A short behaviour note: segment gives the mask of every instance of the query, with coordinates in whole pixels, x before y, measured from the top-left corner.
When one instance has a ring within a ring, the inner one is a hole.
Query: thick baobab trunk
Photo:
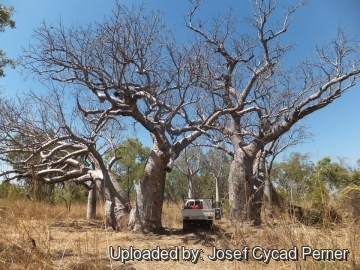
[[[256,157],[255,161],[253,165],[253,175],[250,182],[251,192],[251,196],[249,202],[249,221],[255,226],[261,225],[261,213],[262,203],[266,173],[264,151],[259,151]]]
[[[264,194],[266,195],[267,199],[265,207],[265,214],[270,217],[274,216],[273,215],[273,192],[270,180],[268,176],[265,179]]]
[[[154,141],[154,147],[145,165],[143,176],[141,177],[137,191],[137,195],[134,207],[131,212],[130,217],[129,225],[134,231],[149,232],[155,232],[162,229],[161,216],[164,197],[164,193],[166,173],[165,168],[169,160],[169,156],[158,148],[156,141]]]
[[[88,195],[87,210],[86,218],[89,219],[94,219],[96,216],[96,202],[97,198],[96,195],[97,191],[96,186],[93,186],[91,190],[90,188]]]
[[[250,184],[249,182],[252,175],[253,159],[248,156],[243,150],[238,149],[234,152],[234,156],[230,167],[229,180],[229,193],[230,215],[230,221],[232,225],[236,225],[239,222],[247,222],[249,215],[249,200],[251,193]]]
[[[95,181],[96,185],[99,190],[104,202],[105,208],[106,226],[111,228],[116,231],[123,229],[118,221],[124,216],[130,212],[130,206],[129,201],[125,193],[121,188],[118,183],[115,177],[109,172],[105,169],[100,170],[94,170],[92,174],[93,178]]]
[[[261,225],[261,211],[264,188],[264,184],[266,173],[264,152],[259,150],[257,154],[254,146],[252,150],[249,146],[246,152],[243,148],[239,147],[234,152],[233,160],[231,164],[229,176],[229,192],[230,214],[230,220],[232,225],[236,225],[239,223],[249,223],[256,226]]]
[[[230,221],[233,226],[239,223],[249,223],[256,226],[261,225],[261,211],[265,177],[265,158],[262,151],[259,151],[256,156],[250,155],[239,147],[234,153],[234,157],[230,167],[229,184]]]

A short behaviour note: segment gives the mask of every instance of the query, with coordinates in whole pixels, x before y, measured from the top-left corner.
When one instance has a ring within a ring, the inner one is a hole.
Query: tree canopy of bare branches
[[[118,142],[122,130],[121,124],[105,114],[100,115],[96,118],[87,118],[66,103],[76,105],[75,101],[71,102],[71,97],[62,91],[54,91],[47,95],[41,95],[32,93],[22,96],[15,100],[9,101],[2,99],[0,116],[2,123],[0,130],[0,160],[10,168],[0,173],[0,177],[7,181],[18,179],[49,184],[71,181],[83,185],[89,189],[97,188],[104,199],[106,210],[107,225],[118,230],[117,219],[129,212],[129,203],[114,177],[110,173],[111,166],[119,157],[115,155],[106,165],[102,156],[107,150],[116,153]]]

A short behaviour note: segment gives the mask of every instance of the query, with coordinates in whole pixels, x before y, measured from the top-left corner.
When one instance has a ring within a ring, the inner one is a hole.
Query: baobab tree
[[[7,165],[7,169],[0,173],[0,177],[5,181],[20,179],[47,184],[53,184],[67,181],[71,181],[82,185],[90,190],[89,203],[93,201],[91,195],[98,190],[103,199],[105,207],[106,225],[115,230],[120,229],[117,221],[130,212],[130,207],[128,199],[115,178],[110,172],[111,167],[118,158],[115,145],[118,145],[122,128],[119,122],[114,120],[109,114],[104,113],[97,118],[93,117],[85,117],[75,109],[65,104],[72,104],[76,106],[76,102],[71,102],[71,97],[60,91],[53,91],[49,95],[41,96],[32,92],[15,100],[10,101],[3,98],[0,104],[0,160]],[[114,151],[113,158],[106,165],[103,159],[103,153]],[[94,209],[89,205],[87,216],[92,216]]]
[[[293,146],[301,143],[310,138],[313,135],[307,131],[307,127],[303,125],[296,125],[290,130],[279,137],[275,140],[270,142],[258,151],[252,165],[252,172],[250,179],[252,186],[252,190],[248,200],[249,213],[252,217],[252,224],[262,224],[261,217],[261,212],[265,194],[267,198],[267,202],[265,206],[265,210],[267,214],[272,214],[273,210],[273,203],[275,203],[281,207],[279,199],[270,179],[270,175],[275,158],[281,153]],[[206,132],[203,138],[207,138],[199,145],[214,148],[233,159],[234,157],[234,153],[229,136],[220,133]],[[211,171],[214,178],[219,178],[219,176],[224,174],[224,165],[226,168],[226,159],[219,163],[219,155],[213,158],[211,163],[206,158],[203,167]],[[227,177],[229,168],[225,170]],[[219,143],[224,141],[228,143]],[[225,194],[228,195],[229,191]]]
[[[312,135],[306,131],[306,127],[301,125],[293,127],[293,128],[276,139],[267,144],[257,152],[253,165],[253,172],[251,177],[252,191],[249,198],[249,215],[252,219],[251,220],[254,225],[259,225],[262,223],[261,216],[261,210],[263,205],[264,193],[267,198],[267,202],[265,206],[265,213],[271,215],[273,212],[273,206],[274,200],[277,205],[281,207],[279,199],[270,179],[271,172],[275,158],[281,153],[287,149],[302,142],[307,139]]]
[[[209,27],[202,20],[196,21],[195,16],[202,1],[192,1],[193,8],[188,17],[188,28],[199,36],[198,47],[209,52],[208,57],[204,59],[203,66],[207,69],[206,76],[201,79],[201,87],[208,90],[216,99],[218,108],[228,109],[229,113],[226,117],[219,118],[213,126],[214,130],[223,134],[231,140],[233,149],[233,158],[230,170],[229,181],[229,194],[231,223],[235,225],[244,222],[253,222],[256,226],[259,222],[252,208],[253,203],[255,182],[258,182],[253,170],[258,153],[263,150],[265,145],[275,140],[291,129],[299,121],[310,114],[327,106],[356,84],[360,73],[359,41],[349,38],[343,30],[339,29],[335,38],[323,47],[315,47],[315,56],[310,59],[305,59],[296,66],[289,67],[289,63],[285,62],[285,57],[291,52],[292,46],[281,43],[281,38],[288,32],[290,18],[302,4],[285,9],[282,22],[276,21],[275,15],[277,8],[277,1],[271,0],[253,0],[253,15],[246,20],[253,30],[252,34],[240,34],[236,19],[229,13],[222,19],[217,17]]]
[[[119,3],[113,15],[101,23],[85,27],[75,26],[66,29],[60,24],[56,26],[43,26],[35,31],[32,44],[22,58],[21,63],[25,69],[52,88],[54,82],[77,92],[80,111],[86,116],[110,113],[117,116],[130,118],[144,127],[149,133],[153,142],[151,153],[145,165],[143,176],[140,180],[135,204],[130,216],[130,226],[135,230],[140,230],[144,232],[162,229],[161,218],[166,172],[171,170],[174,161],[185,148],[199,137],[220,114],[225,114],[227,110],[216,108],[210,94],[197,86],[204,70],[202,58],[208,54],[198,47],[196,42],[185,45],[176,44],[172,34],[162,23],[160,13],[156,12],[145,13],[144,6],[129,9]],[[88,107],[81,101],[90,94],[94,95],[99,100],[99,107]]]

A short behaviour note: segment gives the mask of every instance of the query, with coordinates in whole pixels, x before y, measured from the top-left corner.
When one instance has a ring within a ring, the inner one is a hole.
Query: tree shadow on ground
[[[172,229],[174,228],[164,228],[155,234],[159,236],[159,237],[164,236],[177,236],[180,238],[184,245],[190,244],[201,244],[210,247],[214,245],[216,238],[223,236],[226,231],[219,226],[214,224],[211,227],[207,226],[195,226],[184,231],[183,229],[178,228]]]

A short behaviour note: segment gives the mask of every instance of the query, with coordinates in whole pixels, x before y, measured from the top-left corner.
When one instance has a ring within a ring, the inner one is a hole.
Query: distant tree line
[[[298,205],[302,205],[306,202],[317,204],[328,202],[330,198],[339,198],[340,192],[345,188],[352,185],[360,185],[360,159],[354,168],[346,163],[346,158],[340,158],[335,162],[329,157],[325,157],[321,159],[315,164],[311,161],[309,154],[303,154],[295,152],[284,158],[283,161],[275,163],[271,172],[270,178],[277,191],[286,198],[286,202]]]
[[[348,165],[345,157],[334,161],[329,157],[322,158],[315,164],[311,161],[310,154],[294,152],[288,156],[284,156],[283,160],[274,163],[269,178],[277,193],[285,199],[287,203],[301,205],[305,202],[320,203],[328,201],[331,197],[338,198],[342,189],[352,185],[360,185],[360,159],[355,167]],[[226,199],[228,191],[228,178],[230,162],[230,158],[224,151],[202,147],[193,147],[184,152],[175,163],[175,169],[167,175],[165,190],[165,201],[180,203],[183,198],[188,196],[189,184],[191,180],[196,197],[214,197],[215,191],[215,178],[217,176],[221,199]],[[36,188],[31,181],[23,180],[15,184],[7,182],[0,183],[0,198],[25,198],[52,203],[65,202],[69,204],[73,201],[86,202],[87,191],[82,186],[71,182],[49,185],[40,184]],[[119,150],[123,158],[116,161],[113,170],[118,182],[133,200],[139,183],[145,162],[150,150],[135,138],[127,138],[120,145]],[[107,159],[112,157],[107,155]]]

